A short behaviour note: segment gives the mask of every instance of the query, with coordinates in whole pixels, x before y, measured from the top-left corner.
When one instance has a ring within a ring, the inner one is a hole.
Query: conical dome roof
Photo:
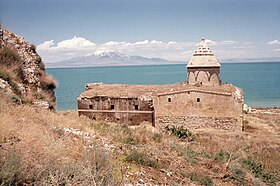
[[[188,64],[187,67],[220,67],[220,63],[218,61],[215,57],[214,55],[207,45],[205,41],[205,39],[202,39],[198,46],[198,48],[193,55]]]

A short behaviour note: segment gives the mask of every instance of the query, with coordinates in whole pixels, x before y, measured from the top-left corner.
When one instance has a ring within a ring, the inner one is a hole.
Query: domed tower
[[[210,86],[216,85],[220,85],[220,64],[212,52],[207,45],[205,41],[205,39],[202,39],[198,46],[198,48],[193,55],[189,62],[187,66],[188,74],[188,83],[191,84],[209,85]]]

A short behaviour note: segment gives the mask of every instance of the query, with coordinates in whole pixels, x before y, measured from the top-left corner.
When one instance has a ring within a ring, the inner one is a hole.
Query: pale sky
[[[193,0],[70,0],[0,0],[0,20],[3,27],[24,37],[28,42],[37,45],[37,49],[44,62],[53,62],[94,53],[100,51],[112,50],[129,55],[139,55],[147,57],[158,57],[170,60],[187,61],[191,56],[201,38],[206,38],[213,52],[220,60],[229,59],[240,59],[249,58],[253,60],[261,58],[280,58],[280,0],[203,0],[199,1]]]

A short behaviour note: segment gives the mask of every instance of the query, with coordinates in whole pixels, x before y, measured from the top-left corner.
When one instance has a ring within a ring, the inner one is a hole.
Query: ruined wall
[[[155,115],[157,119],[156,126],[165,127],[167,123],[172,124],[176,124],[180,123],[190,128],[200,128],[197,123],[193,125],[195,118],[201,118],[201,126],[214,128],[210,126],[213,124],[215,125],[212,120],[231,120],[230,125],[234,125],[234,128],[241,126],[242,122],[242,109],[243,103],[242,96],[238,97],[230,93],[223,93],[191,91],[187,91],[183,92],[158,95],[155,105]],[[217,126],[216,128],[227,128],[229,127]],[[173,122],[165,122],[169,120]],[[208,124],[212,123],[211,125]]]
[[[130,125],[138,125],[143,122],[147,122],[154,125],[154,111],[152,106],[154,101],[150,100],[143,100],[136,98],[113,98],[96,96],[91,98],[78,98],[78,111],[79,115],[84,115],[92,119],[97,120],[102,120],[120,123],[126,123]]]
[[[188,80],[189,84],[194,84],[198,83],[202,85],[220,85],[220,68],[218,67],[188,67]]]

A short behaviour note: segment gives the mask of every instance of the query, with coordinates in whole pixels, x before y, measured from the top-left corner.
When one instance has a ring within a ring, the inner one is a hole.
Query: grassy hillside
[[[55,113],[27,105],[15,105],[9,102],[9,98],[0,95],[0,181],[0,185],[20,185],[24,184],[47,185],[102,185],[145,184],[188,185],[192,184],[201,185],[275,185],[279,183],[280,157],[280,114],[279,110],[273,110],[268,113],[263,112],[246,115],[246,121],[245,132],[229,132],[209,129],[190,131],[181,128],[171,127],[162,131],[147,125],[139,127],[131,127],[103,122],[95,122],[86,118],[78,117],[75,111]]]

